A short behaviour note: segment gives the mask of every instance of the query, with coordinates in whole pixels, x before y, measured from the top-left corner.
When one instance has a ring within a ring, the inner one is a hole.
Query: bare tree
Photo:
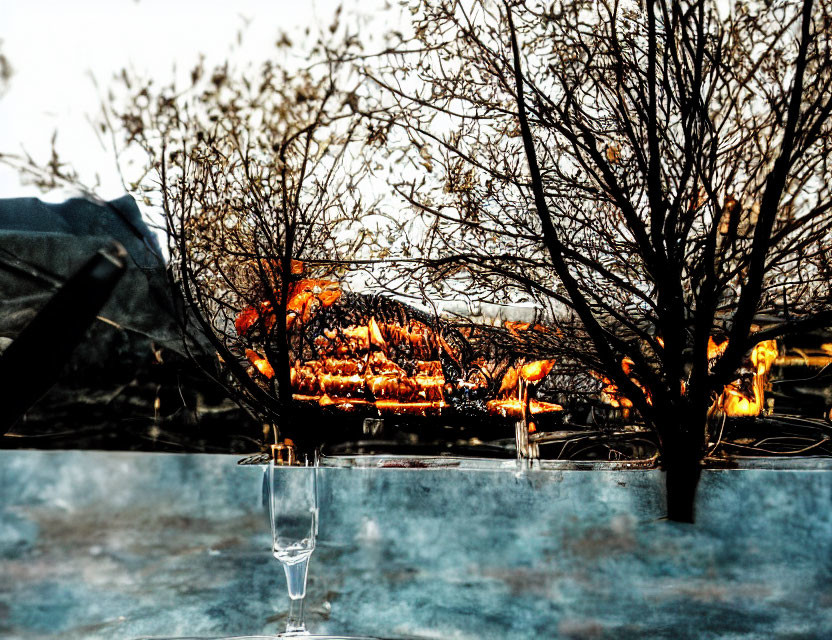
[[[832,110],[832,4],[825,2],[736,3],[731,14],[721,18],[715,1],[518,3],[481,0],[414,3],[413,33],[379,56],[352,59],[400,111],[388,120],[407,133],[404,139],[424,160],[424,172],[416,178],[403,177],[395,187],[435,231],[422,242],[428,263],[494,292],[511,288],[546,305],[562,327],[549,333],[551,353],[579,362],[613,382],[658,437],[666,476],[669,518],[692,522],[695,490],[710,437],[707,414],[717,395],[731,382],[750,348],[763,339],[830,322],[830,114]],[[727,349],[709,361],[709,339],[718,333],[728,337]],[[754,322],[761,313],[782,319],[769,327]]]
[[[110,127],[124,138],[124,149],[140,148],[146,156],[144,170],[130,188],[144,191],[152,204],[157,197],[165,216],[173,278],[193,313],[199,333],[205,336],[219,357],[222,378],[237,397],[265,421],[278,425],[293,405],[289,366],[294,363],[288,326],[298,311],[291,306],[300,285],[311,277],[330,275],[367,240],[362,230],[362,217],[373,207],[363,198],[360,186],[367,173],[366,155],[374,151],[361,117],[356,115],[356,98],[349,78],[333,67],[291,72],[267,62],[254,74],[235,71],[228,63],[209,72],[199,64],[191,74],[192,85],[182,91],[173,86],[156,89],[152,83],[124,77],[128,92],[123,109],[116,109]]]

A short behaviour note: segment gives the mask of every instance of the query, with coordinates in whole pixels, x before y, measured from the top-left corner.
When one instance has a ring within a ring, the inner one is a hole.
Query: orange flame
[[[255,368],[263,375],[270,379],[274,377],[275,373],[267,359],[261,356],[251,349],[246,349],[246,356]]]
[[[723,339],[718,343],[714,340],[713,336],[709,336],[709,339],[707,351],[707,357],[709,361],[719,358],[725,351],[728,345],[728,339]]]
[[[777,341],[769,340],[758,343],[751,352],[750,359],[753,369],[750,388],[738,380],[726,386],[712,409],[717,409],[730,416],[756,416],[761,413],[764,403],[764,391],[768,373],[778,356]],[[601,399],[612,408],[630,409],[633,405],[632,401],[623,395],[615,384],[606,376],[593,372],[592,375],[602,382]],[[729,340],[723,339],[717,342],[713,337],[709,337],[707,356],[712,361],[722,356],[727,348]],[[633,368],[633,361],[626,356],[621,363],[622,370],[629,376]],[[631,381],[644,391],[648,404],[651,404],[650,392],[636,378],[630,377]]]
[[[633,406],[633,402],[623,394],[615,383],[609,378],[597,372],[590,372],[592,376],[599,380],[602,384],[601,397],[602,402],[614,408],[625,410],[625,417],[627,413]],[[621,369],[630,379],[632,383],[642,390],[648,404],[652,404],[652,400],[650,390],[644,387],[637,378],[631,375],[634,365],[634,361],[629,357],[625,356],[622,360],[621,365]]]
[[[528,419],[529,414],[535,414],[562,411],[563,407],[558,404],[540,401],[529,397],[528,385],[536,383],[542,380],[548,375],[555,364],[555,360],[538,360],[508,368],[504,375],[496,398],[486,402],[488,412],[492,415],[517,419]],[[529,422],[529,432],[533,432],[537,429],[533,422]]]
[[[295,362],[289,372],[294,399],[304,402],[313,402],[323,407],[334,407],[346,411],[373,405],[381,414],[438,415],[446,405],[444,399],[445,380],[439,358],[440,338],[434,334],[433,329],[415,320],[398,323],[382,323],[371,317],[366,323],[326,328],[313,340],[318,359]],[[343,293],[336,281],[305,279],[294,284],[287,305],[287,329],[298,329],[310,321],[319,311],[336,303]],[[242,310],[234,322],[239,335],[246,336],[259,320],[269,330],[277,321],[270,304],[264,302],[259,308],[249,307]],[[392,346],[402,348],[414,359],[414,369],[408,372],[387,355]],[[250,348],[245,354],[259,373],[270,378],[275,374],[268,361]]]
[[[729,416],[758,416],[762,411],[764,404],[764,394],[768,373],[778,354],[777,342],[773,340],[759,342],[752,350],[750,356],[750,360],[753,367],[750,389],[743,385],[741,380],[734,381],[726,386],[713,407]],[[727,345],[727,340],[723,344]]]
[[[291,328],[295,321],[300,317],[300,322],[304,324],[309,321],[316,309],[329,307],[339,299],[342,293],[339,284],[334,281],[318,279],[303,279],[292,284],[286,304],[287,316],[287,328]],[[265,331],[270,331],[276,322],[276,317],[271,301],[263,301],[258,308],[251,306],[247,306],[240,311],[235,320],[235,328],[238,335],[243,336],[247,334],[257,321],[262,320]],[[293,273],[295,273],[296,265],[297,261],[293,261]]]
[[[633,406],[632,401],[622,394],[616,385],[608,377],[598,374],[592,374],[600,380],[603,386],[601,392],[601,401],[614,408],[629,409]]]
[[[487,402],[487,407],[490,414],[510,418],[519,419],[523,417],[524,409],[524,402],[519,398],[511,398],[509,399],[494,399]],[[536,399],[529,399],[529,412],[534,415],[544,413],[562,411],[563,407],[558,404],[539,401]],[[530,423],[530,433],[534,430],[531,426],[535,423]]]
[[[259,310],[250,306],[243,309],[238,315],[235,320],[235,328],[238,335],[245,335],[259,319],[263,319],[264,326],[267,331],[270,330],[276,321],[275,315],[272,311],[272,306],[270,302],[266,301],[261,303]]]
[[[503,323],[506,328],[512,335],[517,336],[522,332],[528,331],[547,332],[547,328],[539,324],[534,324],[527,322],[506,321]]]
[[[555,360],[539,360],[521,365],[519,373],[520,377],[529,382],[536,382],[541,380],[549,374],[555,363]]]
[[[371,317],[365,323],[326,327],[313,339],[317,359],[295,362],[289,372],[293,396],[297,400],[348,411],[363,407],[375,407],[380,414],[417,415],[439,415],[446,406],[446,394],[463,387],[470,390],[487,389],[490,381],[485,362],[474,363],[473,371],[466,380],[447,381],[444,376],[439,354],[444,354],[462,368],[458,355],[443,337],[431,327],[415,319],[404,319],[387,322]],[[529,415],[563,410],[560,405],[528,398],[527,385],[539,383],[549,374],[555,364],[553,360],[539,360],[522,363],[507,370],[496,398],[485,404],[491,415],[527,419]],[[287,330],[296,331],[311,321],[319,311],[335,304],[342,296],[340,285],[330,280],[302,279],[292,284],[286,306]],[[260,338],[252,334],[255,326],[269,332],[277,322],[272,303],[266,302],[242,309],[235,320],[237,334],[250,340]],[[276,374],[269,362],[254,350],[248,349],[245,354],[258,374],[270,379]],[[506,323],[510,331],[546,331],[544,327],[527,323]],[[407,353],[409,363],[407,370],[391,358],[392,353]],[[300,273],[302,265],[293,263],[292,273]]]

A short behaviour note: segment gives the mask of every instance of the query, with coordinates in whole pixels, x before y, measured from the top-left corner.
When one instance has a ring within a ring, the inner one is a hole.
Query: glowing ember
[[[291,350],[306,357],[295,359],[289,373],[294,398],[299,401],[349,411],[373,406],[380,415],[440,415],[448,403],[448,396],[477,397],[491,415],[526,419],[528,415],[562,410],[559,405],[528,398],[528,387],[545,379],[555,364],[552,360],[531,361],[507,367],[498,392],[493,391],[494,370],[505,365],[482,360],[467,361],[455,344],[453,334],[440,333],[423,318],[387,303],[374,307],[378,312],[358,312],[348,305],[360,298],[354,294],[344,294],[336,281],[303,278],[292,285],[286,307],[286,323]],[[267,302],[244,308],[234,321],[238,336],[249,341],[253,348],[245,352],[253,366],[252,375],[273,379],[274,371],[268,361],[258,353],[258,345],[271,338],[270,333],[277,322],[273,304]],[[510,331],[545,331],[545,327],[524,323],[508,324]],[[447,371],[455,371],[452,378],[447,376]],[[326,309],[339,305],[332,313]]]
[[[602,383],[601,399],[604,403],[614,408],[627,409],[632,408],[633,403],[619,391],[618,387],[610,379],[605,376],[597,376]]]
[[[519,372],[520,377],[529,382],[536,382],[541,380],[547,376],[555,364],[555,360],[538,360],[522,365]]]
[[[546,332],[547,328],[538,324],[533,324],[526,322],[505,321],[504,325],[506,328],[512,335],[517,336],[522,332],[529,331]]]
[[[743,384],[742,378],[727,385],[713,407],[729,416],[757,416],[761,413],[764,406],[764,394],[768,373],[778,354],[777,341],[769,340],[758,343],[751,352],[750,361],[753,368],[750,384]],[[722,344],[727,346],[727,341]]]
[[[377,400],[375,404],[378,410],[383,414],[406,415],[439,415],[442,409],[446,406],[443,401],[427,402],[401,402],[394,400]]]
[[[250,349],[246,349],[246,356],[252,364],[263,375],[270,379],[274,377],[275,373],[268,360]]]
[[[589,372],[602,383],[601,398],[602,402],[614,408],[623,410],[626,415],[633,406],[633,402],[628,398],[622,394],[617,385],[608,377],[596,372]],[[652,404],[651,392],[641,384],[638,379],[631,375],[633,369],[634,363],[632,359],[628,357],[623,357],[621,364],[621,369],[630,378],[631,382],[643,391],[648,404]]]
[[[718,344],[711,335],[709,339],[707,351],[707,357],[710,362],[720,357],[725,351],[728,345],[728,340],[723,337]]]
[[[516,419],[522,419],[524,410],[524,402],[519,398],[513,398],[509,399],[495,399],[487,402],[488,411],[493,415]],[[562,411],[563,407],[558,404],[539,401],[535,399],[529,399],[529,412],[534,415],[550,412]],[[529,432],[535,431],[534,423],[529,423]]]
[[[277,319],[272,311],[272,307],[269,301],[261,303],[259,310],[252,307],[247,307],[240,312],[235,321],[235,329],[240,336],[246,334],[262,317],[264,326],[267,331],[271,329]]]

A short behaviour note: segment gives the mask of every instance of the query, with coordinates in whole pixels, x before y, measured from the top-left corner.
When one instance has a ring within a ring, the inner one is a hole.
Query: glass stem
[[[304,602],[305,598],[309,557],[294,563],[282,563],[286,577],[290,603],[286,629],[286,634],[303,634],[307,632],[304,620]]]
[[[304,620],[304,602],[305,598],[299,598],[297,599],[290,599],[289,611],[286,626],[286,634],[303,634],[307,632]]]

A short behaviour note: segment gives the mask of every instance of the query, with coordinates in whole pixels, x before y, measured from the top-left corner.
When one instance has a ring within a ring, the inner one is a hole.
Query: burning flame
[[[524,401],[519,398],[514,398],[510,399],[494,399],[487,402],[488,410],[490,414],[508,418],[521,419],[524,411]],[[529,399],[528,413],[535,415],[543,413],[562,411],[563,407],[558,404],[539,401],[536,399]],[[536,429],[533,422],[529,424],[529,431],[532,432]]]
[[[459,354],[435,328],[417,319],[400,316],[388,321],[372,316],[361,323],[318,328],[311,341],[316,359],[295,362],[289,371],[293,397],[297,400],[348,411],[372,406],[381,414],[414,415],[439,415],[447,405],[447,395],[460,391],[481,391],[490,388],[490,369],[496,365],[478,358],[465,380],[446,380],[440,356],[463,369]],[[548,376],[556,362],[552,360],[534,360],[507,367],[496,395],[486,402],[488,414],[525,421],[530,433],[538,429],[530,417],[563,410],[559,404],[540,401],[530,395],[529,390]],[[769,340],[756,345],[750,355],[750,373],[727,385],[712,408],[731,416],[756,416],[762,412],[768,372],[778,356],[777,341]],[[344,296],[339,282],[322,279],[301,279],[292,284],[286,306],[286,328],[294,337],[303,331],[321,311],[333,306]],[[254,347],[245,349],[252,377],[264,385],[276,375],[272,365],[255,348],[268,339],[277,322],[273,301],[267,300],[241,309],[234,322],[236,333]],[[601,398],[609,406],[628,412],[634,405],[608,376],[595,372],[591,373],[602,383]],[[550,330],[540,325],[523,322],[505,322],[506,329],[514,336],[530,331],[544,332]],[[620,365],[624,374],[644,392],[647,402],[651,403],[650,390],[644,387],[634,372],[634,362],[625,357]],[[712,363],[723,355],[728,345],[728,340],[709,337],[707,357]],[[293,260],[292,274],[302,273],[303,264]],[[832,353],[832,345],[824,345],[824,351]],[[657,344],[664,348],[662,337],[656,337]]]
[[[602,383],[601,398],[602,402],[614,408],[622,409],[626,415],[633,406],[633,402],[628,398],[624,396],[616,384],[608,377],[596,372],[589,372]],[[630,378],[631,382],[643,391],[648,404],[652,404],[651,394],[649,390],[642,385],[637,378],[632,375],[634,361],[628,357],[623,357],[621,364],[621,370]],[[659,338],[661,345],[663,347],[663,341]]]
[[[504,375],[498,393],[498,397],[487,402],[487,408],[490,414],[517,419],[527,419],[532,415],[564,410],[561,405],[542,401],[529,397],[529,386],[539,382],[547,376],[555,364],[555,360],[537,360],[509,368]],[[537,429],[533,422],[529,422],[529,432],[533,432]]]
[[[366,323],[327,327],[319,330],[312,340],[317,358],[313,360],[296,361],[290,370],[290,380],[295,400],[347,410],[373,406],[382,414],[413,415],[438,415],[446,405],[444,392],[448,386],[439,357],[442,350],[453,357],[450,347],[432,328],[416,319],[399,319],[386,323],[372,316]],[[294,284],[287,305],[287,328],[294,333],[302,331],[321,310],[332,306],[341,298],[342,292],[338,283],[325,280],[304,279]],[[272,303],[264,302],[257,307],[251,306],[242,309],[235,321],[235,328],[242,339],[257,340],[265,330],[267,334],[277,322]],[[252,376],[271,379],[275,373],[268,361],[252,349],[246,349],[246,356],[253,365]],[[408,364],[401,366],[392,356],[403,353]],[[531,377],[541,376],[542,371],[529,369],[524,374]],[[473,386],[483,386],[487,383],[484,377]]]
[[[238,335],[245,335],[262,317],[265,330],[270,331],[276,320],[274,313],[272,311],[272,306],[269,301],[261,303],[259,310],[253,307],[247,307],[241,311],[235,320],[235,328]]]
[[[626,409],[630,409],[633,405],[632,401],[622,394],[616,385],[608,377],[598,374],[593,373],[593,376],[600,380],[602,384],[601,397],[602,402],[614,408]]]
[[[275,372],[267,359],[261,356],[251,349],[246,349],[246,356],[252,364],[260,373],[269,379],[274,378]]]
[[[521,365],[519,372],[519,376],[527,382],[538,382],[547,376],[555,364],[555,360],[540,360]]]
[[[768,373],[778,356],[778,348],[775,339],[759,342],[751,351],[750,360],[752,367],[750,382],[744,384],[741,378],[727,385],[711,410],[718,410],[729,416],[758,416],[764,407],[764,394]],[[603,402],[614,408],[629,410],[633,405],[632,401],[623,395],[615,384],[607,377],[598,373],[592,373],[602,384],[601,397]],[[728,345],[728,340],[723,338],[718,343],[713,337],[709,337],[707,356],[711,363],[723,355]],[[633,361],[625,356],[621,365],[623,372],[629,376],[633,367]],[[645,389],[636,378],[630,377],[631,381],[645,392],[648,403],[651,403],[649,389]]]
[[[762,411],[764,404],[764,394],[768,373],[778,354],[777,342],[773,340],[767,340],[759,343],[751,350],[750,359],[752,367],[752,377],[750,385],[744,385],[742,379],[733,382],[726,386],[713,407],[728,416],[758,416]],[[722,344],[727,346],[727,340]]]
[[[718,343],[714,340],[713,336],[709,336],[707,351],[707,357],[709,362],[715,360],[723,355],[728,345],[728,339],[723,339]]]
[[[527,331],[548,332],[547,328],[539,324],[534,324],[527,322],[510,321],[506,320],[503,324],[511,334],[518,337],[523,332]]]
[[[315,279],[304,279],[292,284],[286,306],[287,315],[286,324],[288,330],[299,317],[301,323],[306,324],[318,309],[332,306],[341,296],[340,285],[334,281]],[[244,336],[250,333],[259,321],[266,333],[270,332],[276,323],[276,316],[271,301],[262,301],[258,307],[250,306],[244,308],[237,316],[235,320],[235,330],[239,336]]]
[[[389,322],[372,316],[363,323],[317,328],[311,340],[316,358],[312,360],[296,360],[290,370],[290,380],[295,400],[348,411],[373,406],[380,414],[411,415],[439,415],[447,405],[446,395],[463,389],[469,392],[489,389],[489,377],[485,361],[477,360],[466,380],[446,380],[440,357],[445,357],[463,370],[459,355],[434,328],[415,318],[397,317]],[[528,395],[529,386],[539,383],[549,374],[555,364],[553,360],[535,360],[510,367],[504,375],[496,398],[485,403],[490,415],[528,420],[528,416],[563,410],[560,405],[540,401]],[[292,337],[301,334],[319,312],[333,305],[343,297],[339,283],[327,280],[304,279],[293,283],[286,306],[286,327]],[[256,347],[268,338],[277,321],[273,302],[265,301],[241,310],[235,320],[236,333]],[[263,384],[276,375],[268,360],[253,349],[246,349],[246,356],[253,366],[249,373]],[[545,331],[544,327],[527,323],[507,323],[509,331]],[[530,431],[536,429],[533,422],[529,424]]]

